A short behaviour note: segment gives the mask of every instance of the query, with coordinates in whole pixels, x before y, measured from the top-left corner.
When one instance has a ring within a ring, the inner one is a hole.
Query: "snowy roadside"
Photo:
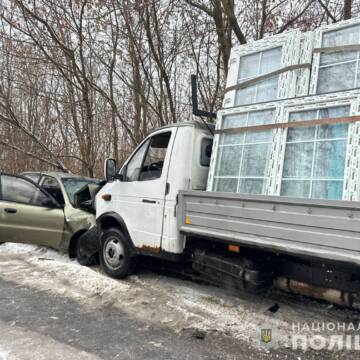
[[[255,347],[259,346],[260,328],[272,328],[282,346],[295,331],[293,324],[308,322],[334,322],[343,321],[350,314],[347,310],[329,309],[327,305],[305,300],[296,302],[283,298],[276,300],[280,307],[279,311],[272,313],[267,310],[275,303],[273,298],[246,294],[237,297],[227,294],[223,290],[149,272],[143,272],[122,281],[112,279],[101,273],[99,268],[89,268],[80,266],[76,261],[49,249],[30,245],[6,243],[0,246],[0,275],[3,279],[33,288],[50,292],[56,295],[72,298],[82,305],[92,308],[114,307],[124,312],[130,317],[151,323],[161,324],[172,329],[176,332],[193,328],[224,333],[228,336],[246,341]],[[308,335],[313,334],[310,329]]]

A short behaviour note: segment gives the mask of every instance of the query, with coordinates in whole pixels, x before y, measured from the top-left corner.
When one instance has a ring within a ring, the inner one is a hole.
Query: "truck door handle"
[[[17,209],[13,208],[5,208],[4,210],[6,213],[13,214],[17,213]]]
[[[152,204],[156,204],[156,201],[154,200],[143,199],[142,202],[145,203]]]

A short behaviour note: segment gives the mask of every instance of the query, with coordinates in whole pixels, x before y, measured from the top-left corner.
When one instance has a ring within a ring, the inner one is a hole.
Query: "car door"
[[[0,242],[7,242],[29,243],[49,246],[58,248],[62,239],[64,224],[64,212],[53,198],[40,189],[35,183],[23,177],[5,174],[1,174],[0,179]]]
[[[161,243],[164,211],[164,207],[167,183],[168,167],[172,144],[172,135],[176,130],[168,130],[156,134],[144,141],[122,170],[122,181],[118,186],[114,186],[115,192],[114,197],[115,205],[127,225],[132,240],[136,246],[145,250],[156,252],[161,250]]]

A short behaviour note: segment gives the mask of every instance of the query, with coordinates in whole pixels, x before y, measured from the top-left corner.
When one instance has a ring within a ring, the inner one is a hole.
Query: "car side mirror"
[[[107,182],[110,182],[114,180],[116,176],[116,162],[114,159],[110,158],[109,158],[105,160],[104,167],[104,176]]]

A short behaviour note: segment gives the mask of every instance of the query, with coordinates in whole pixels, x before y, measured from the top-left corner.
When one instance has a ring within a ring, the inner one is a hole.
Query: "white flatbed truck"
[[[205,191],[209,167],[212,142],[212,134],[208,127],[198,121],[166,126],[151,133],[137,148],[118,172],[114,160],[108,159],[105,166],[107,183],[96,196],[96,210],[97,222],[100,233],[100,262],[105,272],[115,278],[125,277],[131,270],[134,259],[141,255],[147,255],[172,261],[191,263],[194,270],[212,282],[254,291],[262,290],[273,284],[281,288],[346,306],[357,307],[360,290],[360,204],[356,202],[290,198],[275,196],[231,194]]]

